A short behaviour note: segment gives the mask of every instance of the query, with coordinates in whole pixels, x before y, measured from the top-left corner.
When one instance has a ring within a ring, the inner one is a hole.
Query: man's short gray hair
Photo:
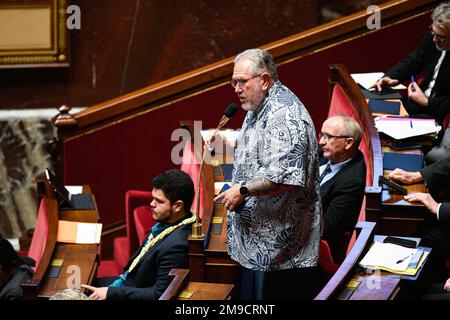
[[[450,29],[450,2],[444,2],[437,6],[434,10],[431,16],[433,22],[437,24],[440,28],[445,29]]]
[[[259,49],[248,49],[237,55],[234,61],[235,65],[240,59],[245,58],[249,59],[252,63],[252,71],[254,75],[260,74],[263,72],[268,72],[273,80],[276,81],[278,80],[277,68],[270,53],[267,51]]]
[[[49,300],[91,300],[87,295],[80,291],[81,290],[67,288],[67,289],[62,290],[58,291],[49,298]]]
[[[356,120],[352,117],[347,115],[337,115],[330,118],[338,118],[342,120],[343,126],[343,132],[339,133],[342,135],[347,136],[354,138],[355,142],[355,144],[354,144],[356,148],[358,147],[361,141],[362,137],[362,130],[360,126]]]

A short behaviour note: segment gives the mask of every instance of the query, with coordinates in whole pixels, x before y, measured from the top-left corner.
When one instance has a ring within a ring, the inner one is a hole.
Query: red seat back
[[[443,121],[443,130],[445,131],[447,128],[450,122],[450,114],[447,114]]]
[[[125,195],[125,201],[126,205],[125,212],[127,236],[127,240],[129,248],[129,253],[132,254],[139,248],[140,242],[136,230],[136,222],[134,216],[134,210],[138,207],[145,206],[149,206],[152,199],[151,192],[147,191],[135,190],[128,190]]]
[[[205,199],[204,182],[202,178],[200,180],[200,201],[199,206],[201,210],[197,211],[197,200],[198,180],[200,169],[200,162],[196,159],[201,159],[201,156],[195,154],[195,146],[190,142],[192,141],[188,141],[184,147],[183,152],[183,158],[180,170],[184,171],[190,176],[193,181],[195,193],[194,200],[191,207],[191,212],[195,213],[199,212],[199,217],[202,218],[203,213],[205,206]]]
[[[29,257],[34,259],[36,262],[34,269],[35,272],[38,267],[45,249],[46,244],[48,235],[49,227],[48,216],[47,211],[46,202],[45,198],[42,198],[39,206],[35,228],[28,254]]]
[[[142,245],[145,238],[148,233],[153,226],[156,222],[153,218],[152,213],[152,212],[149,206],[145,206],[141,206],[136,208],[133,213],[136,226],[136,231],[139,242]]]

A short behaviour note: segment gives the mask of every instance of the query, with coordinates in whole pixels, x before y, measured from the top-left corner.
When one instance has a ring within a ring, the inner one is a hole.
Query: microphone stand
[[[192,232],[191,237],[194,238],[203,238],[204,236],[202,228],[202,224],[199,219],[200,213],[200,186],[203,166],[205,157],[207,153],[206,150],[202,153],[202,160],[201,160],[199,172],[197,180],[197,186],[196,209],[196,221],[192,226]],[[230,118],[223,116],[219,123],[212,136],[215,140],[215,137],[219,130],[228,122]]]

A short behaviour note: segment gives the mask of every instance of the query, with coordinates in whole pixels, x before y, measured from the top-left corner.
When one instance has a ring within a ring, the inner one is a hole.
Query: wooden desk
[[[205,282],[189,282],[188,284],[178,297],[177,300],[231,300],[231,292],[235,286],[232,284],[208,283]]]
[[[172,269],[169,274],[169,275],[173,277],[169,286],[161,296],[159,300],[171,300],[175,299],[180,300],[229,300],[231,297],[231,293],[234,287],[232,284],[225,284],[205,282],[188,282],[189,269]]]
[[[425,260],[415,276],[399,275],[383,271],[377,271],[373,273],[360,272],[359,263],[370,247],[373,241],[381,241],[386,237],[378,235],[373,236],[374,226],[374,222],[358,222],[356,229],[358,236],[352,249],[335,274],[316,297],[315,300],[390,300],[395,299],[404,286],[409,281],[415,281],[419,278],[428,257]],[[419,243],[421,239],[415,238],[409,238]],[[428,247],[424,249],[431,251]]]
[[[99,244],[76,244],[60,243],[56,242],[56,238],[58,229],[58,220],[65,220],[83,222],[96,223],[99,221],[97,209],[94,198],[95,210],[59,210],[58,203],[53,189],[49,184],[47,180],[38,182],[38,190],[44,190],[43,196],[46,198],[49,229],[47,241],[41,261],[32,279],[23,283],[22,284],[25,299],[36,299],[40,298],[44,299],[48,298],[59,290],[69,287],[77,287],[81,284],[91,284],[97,270],[99,253]],[[64,259],[59,275],[54,278],[50,278],[47,273],[51,266],[52,259]],[[90,186],[83,186],[83,193],[91,193]]]

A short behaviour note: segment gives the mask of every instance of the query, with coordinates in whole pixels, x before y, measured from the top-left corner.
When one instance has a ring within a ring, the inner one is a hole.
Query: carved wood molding
[[[131,115],[144,109],[148,110],[174,100],[185,98],[190,95],[198,93],[203,90],[227,83],[233,68],[233,56],[215,63],[127,94],[90,107],[73,115],[71,119],[63,117],[54,124],[64,132],[72,130],[75,123],[79,132],[73,131],[69,135],[75,136],[79,133]],[[370,33],[376,31],[367,29],[366,22],[368,15],[365,10],[354,14],[322,25],[266,45],[261,47],[270,51],[275,60],[279,64],[311,54],[325,46],[336,45],[353,37]],[[380,4],[380,10],[383,28],[399,21],[410,19],[416,15],[429,14],[428,10],[432,9],[438,1],[434,0],[395,0]]]

